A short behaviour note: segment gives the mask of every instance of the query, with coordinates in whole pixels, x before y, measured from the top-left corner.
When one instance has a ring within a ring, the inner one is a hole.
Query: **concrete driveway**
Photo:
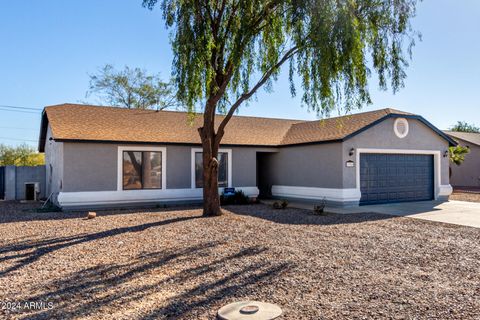
[[[337,213],[360,213],[371,212],[399,216],[404,216],[413,218],[440,222],[480,228],[480,203],[460,201],[453,201],[443,202],[428,201],[377,205],[371,205],[352,208],[328,208],[330,212]]]

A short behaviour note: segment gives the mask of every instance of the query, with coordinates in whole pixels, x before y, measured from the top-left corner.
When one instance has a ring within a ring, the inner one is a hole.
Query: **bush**
[[[240,191],[236,191],[234,195],[231,195],[227,196],[223,193],[220,198],[221,204],[222,205],[243,205],[248,204],[250,203],[250,199],[243,191],[239,190]]]
[[[320,215],[326,215],[326,212],[325,214],[324,210],[326,206],[326,202],[325,197],[320,203],[319,205],[314,205],[313,210],[315,214]]]
[[[272,207],[275,209],[283,209],[287,208],[288,204],[289,204],[287,200],[281,200],[280,202],[276,201],[272,204]]]
[[[42,207],[34,209],[35,211],[36,212],[41,213],[58,212],[62,212],[62,209],[53,203],[52,202],[48,202],[44,207]]]

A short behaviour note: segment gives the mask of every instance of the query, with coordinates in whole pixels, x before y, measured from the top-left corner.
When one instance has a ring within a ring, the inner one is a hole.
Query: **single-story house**
[[[456,142],[421,116],[391,109],[373,111],[316,121],[305,121],[239,116],[234,116],[227,127],[220,151],[219,186],[241,189],[250,197],[264,196],[318,202],[325,200],[332,205],[346,206],[394,202],[426,200],[446,200],[450,194],[448,148]],[[47,194],[60,206],[66,208],[78,208],[140,204],[177,203],[202,201],[202,162],[200,141],[197,129],[201,123],[201,116],[189,121],[187,113],[170,111],[134,110],[112,107],[63,104],[44,108],[38,151],[46,153]],[[223,116],[218,115],[217,125]]]
[[[460,166],[451,163],[451,185],[455,187],[480,187],[480,133],[471,133],[459,132],[445,131],[445,133],[455,140],[460,145],[468,147],[471,151],[466,155],[465,160]]]

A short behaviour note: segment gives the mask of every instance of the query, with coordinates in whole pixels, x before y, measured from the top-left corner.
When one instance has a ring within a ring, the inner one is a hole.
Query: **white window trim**
[[[232,149],[219,149],[218,152],[228,153],[227,154],[228,158],[227,167],[227,171],[228,187],[232,187],[232,165],[233,161],[232,154]],[[196,188],[195,181],[195,153],[198,152],[203,152],[203,148],[192,148],[191,151],[191,189],[203,189],[201,188]]]
[[[156,190],[163,190],[167,188],[166,182],[167,152],[166,147],[154,147],[148,146],[150,147],[132,146],[119,146],[117,156],[117,191],[128,192],[143,192],[152,190],[150,189],[143,189],[123,190],[123,151],[142,151],[146,152],[150,151],[155,152],[162,152],[162,188]]]
[[[398,138],[402,139],[408,136],[409,132],[409,123],[407,119],[405,118],[397,118],[394,123],[394,131],[395,133]],[[398,131],[398,127],[397,127],[399,122],[404,122],[406,130],[403,134]]]
[[[356,188],[358,193],[360,194],[360,169],[361,165],[360,160],[360,155],[363,153],[395,154],[409,154],[434,155],[434,195],[436,200],[441,196],[449,195],[451,192],[451,185],[441,185],[441,157],[442,159],[441,151],[429,150],[417,150],[395,149],[381,149],[361,148],[356,150]]]

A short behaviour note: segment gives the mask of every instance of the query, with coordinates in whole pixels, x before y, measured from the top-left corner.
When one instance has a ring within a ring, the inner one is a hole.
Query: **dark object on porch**
[[[235,191],[235,193],[234,194],[228,193],[223,193],[220,197],[221,205],[241,205],[250,204],[250,199],[243,191],[239,190],[240,191]]]

